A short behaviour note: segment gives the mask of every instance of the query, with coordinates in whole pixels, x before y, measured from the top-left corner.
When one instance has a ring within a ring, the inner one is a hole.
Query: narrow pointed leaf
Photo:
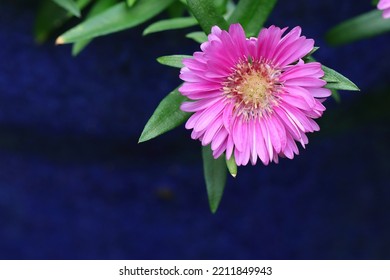
[[[306,63],[312,62],[316,62],[315,58],[314,57],[310,55],[305,55],[307,56],[303,57],[303,61]]]
[[[219,13],[218,9],[215,5],[214,1],[206,0],[187,0],[187,4],[194,17],[196,18],[204,32],[209,35],[212,27],[215,25],[219,26],[222,29],[228,29],[228,24],[221,14]]]
[[[313,47],[313,49],[305,56],[310,56],[316,52],[319,48],[320,47]]]
[[[80,17],[80,10],[75,1],[71,0],[51,0],[53,1],[60,6],[69,12],[73,15],[77,17]]]
[[[42,1],[38,9],[35,21],[34,29],[34,33],[35,39],[38,43],[42,43],[46,41],[52,31],[63,24],[67,18],[67,12],[52,1]]]
[[[327,83],[326,88],[340,90],[359,91],[360,89],[351,81],[347,78],[341,74],[332,69],[322,65],[322,68],[325,74],[323,78]]]
[[[169,56],[164,56],[157,58],[157,61],[161,64],[177,68],[181,68],[184,67],[182,60],[185,58],[190,58],[193,56],[183,55],[171,55]]]
[[[277,1],[278,0],[240,0],[237,5],[236,8],[228,20],[229,23],[239,23],[243,26],[245,31],[248,36],[257,36],[274,7]]]
[[[90,18],[101,13],[116,3],[116,0],[101,0],[97,2],[96,2],[94,6],[91,9],[86,17],[86,19]],[[75,42],[72,48],[72,55],[75,56],[79,54],[92,40],[93,39],[86,39],[88,40],[83,40]]]
[[[47,40],[51,33],[57,28],[61,26],[68,20],[73,16],[70,13],[55,3],[51,0],[42,0],[40,4],[38,10],[34,26],[34,33],[35,39],[38,43],[42,43]],[[91,0],[78,0],[77,3],[79,9],[81,10],[88,5]]]
[[[175,18],[166,20],[162,20],[154,23],[149,26],[144,30],[143,35],[147,35],[152,33],[164,31],[169,30],[186,28],[188,27],[195,26],[197,23],[196,19],[195,19],[191,17],[184,17],[182,18]]]
[[[215,213],[217,210],[222,198],[225,186],[227,174],[227,170],[224,155],[220,156],[218,159],[214,159],[212,153],[210,146],[203,146],[202,149],[203,166],[206,185],[209,203],[210,209],[212,213]]]
[[[56,44],[72,43],[78,41],[105,35],[116,32],[139,25],[163,11],[176,0],[138,0],[133,7],[128,8],[126,3],[120,3],[115,5],[104,12],[97,15],[89,19],[66,32],[57,38]]]
[[[228,0],[226,6],[226,11],[224,15],[224,17],[228,22],[228,20],[235,10],[236,9],[236,5],[233,0]]]
[[[338,90],[334,89],[331,89],[332,95],[332,96],[337,103],[340,103],[341,102],[341,98],[339,93]]]
[[[224,15],[227,11],[227,6],[228,0],[214,0],[215,6],[216,7],[219,14]]]
[[[180,92],[176,89],[168,94],[160,103],[149,120],[145,126],[143,131],[139,139],[139,143],[147,141],[160,135],[171,130],[185,122],[189,117],[191,113],[184,112],[180,110],[180,106],[187,98],[180,94]]]
[[[324,72],[324,76],[322,79],[326,81],[327,83],[325,87],[334,90],[343,90],[356,91],[360,91],[356,84],[355,84],[350,80],[341,74],[334,70],[324,65],[321,65],[322,69]],[[303,59],[305,63],[314,62],[316,61],[314,57],[310,55],[303,57]],[[336,100],[340,97],[339,96],[337,91],[332,91],[333,96]]]
[[[207,37],[204,32],[191,32],[186,35],[186,37],[192,39],[198,43],[203,43],[203,42],[207,41]]]
[[[92,0],[77,0],[75,1],[77,5],[77,7],[78,7],[80,11],[84,9]]]
[[[382,18],[382,12],[378,10],[374,10],[367,13],[358,16],[343,22],[340,24],[334,27],[326,34],[326,38],[327,42],[333,45],[340,45],[349,43],[363,39],[382,34],[386,32],[390,32],[390,20]]]
[[[77,5],[80,11],[84,9],[92,0],[76,0]]]
[[[132,7],[136,2],[138,0],[126,0],[127,2],[128,7]]]
[[[235,161],[234,155],[232,155],[229,160],[226,160],[226,164],[229,171],[231,175],[231,176],[235,178],[237,175],[237,165]]]
[[[306,55],[302,58],[305,63],[314,62],[316,62],[316,59],[311,55],[313,54],[320,48],[318,47],[313,47],[312,51],[311,51]]]
[[[182,5],[184,4],[180,2],[182,1],[180,1],[174,2],[174,3],[168,7],[167,11],[170,18],[175,18],[184,16],[185,12],[186,14],[187,9],[186,5]]]

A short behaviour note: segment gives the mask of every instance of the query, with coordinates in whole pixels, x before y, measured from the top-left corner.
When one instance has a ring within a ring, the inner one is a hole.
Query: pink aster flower
[[[233,154],[237,165],[245,165],[250,161],[254,166],[259,158],[265,165],[273,161],[277,163],[279,156],[293,158],[299,151],[295,141],[299,142],[303,147],[308,143],[307,132],[319,131],[319,127],[313,119],[320,117],[325,109],[322,103],[331,93],[328,89],[323,88],[326,83],[322,78],[324,73],[319,62],[304,63],[302,58],[313,49],[314,41],[301,35],[301,27],[296,27],[283,36],[286,30],[273,26],[262,29],[257,38],[246,38],[244,31],[239,24],[232,24],[228,32],[214,26],[207,42],[201,44],[201,52],[195,52],[192,58],[184,59],[180,77],[185,82],[178,90],[192,101],[182,103],[181,110],[194,113],[186,123],[186,129],[192,129],[191,138],[200,140],[204,146],[210,144],[216,159],[225,152],[228,160]]]
[[[390,0],[380,0],[377,6],[378,9],[383,10],[383,17],[386,18],[390,18]]]

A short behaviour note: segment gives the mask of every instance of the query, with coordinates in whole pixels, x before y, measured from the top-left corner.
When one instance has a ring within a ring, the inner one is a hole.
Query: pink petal
[[[226,148],[226,144],[227,140],[227,139],[224,140],[224,144],[223,142],[216,150],[213,150],[213,156],[216,160],[218,158],[222,155]]]
[[[201,115],[202,111],[197,111],[199,112],[194,113],[187,121],[185,125],[185,128],[188,129],[193,129],[195,125],[198,120],[200,115]]]
[[[212,91],[221,89],[221,85],[217,83],[205,82],[201,83],[185,83],[181,86],[179,90],[182,92],[191,93],[195,92],[199,92]]]
[[[237,53],[238,57],[242,57],[247,55],[248,53],[246,38],[245,33],[243,29],[240,24],[232,24],[229,29],[229,32],[232,40],[235,44],[235,52]]]
[[[275,108],[274,110],[276,114],[275,117],[278,116],[280,121],[284,124],[284,126],[289,133],[291,134],[294,139],[300,139],[300,135],[301,131],[295,123],[293,119],[283,110],[279,108]]]
[[[234,150],[234,155],[237,166],[241,166],[242,162],[243,155],[242,152],[241,152],[237,149]]]
[[[198,139],[201,141],[202,141],[204,131],[203,133],[203,131],[199,132],[197,132],[193,130],[191,134],[191,138],[195,140]]]
[[[310,76],[311,77],[315,78],[319,78],[323,77],[324,73],[322,69],[320,64],[316,62],[311,62],[313,63],[309,63],[301,65],[295,65],[297,66],[291,68],[287,71],[286,71],[280,76],[280,80],[285,81],[290,79],[306,77]]]
[[[273,156],[273,147],[271,142],[271,138],[267,127],[264,120],[260,120],[259,123],[262,134],[265,142],[269,158],[271,159]]]
[[[380,9],[383,10],[389,8],[390,8],[390,1],[388,0],[380,0],[377,6],[379,10]]]
[[[282,123],[276,114],[273,114],[273,115],[269,117],[271,118],[270,123],[272,127],[272,128],[277,134],[279,141],[280,139],[281,151],[285,146],[287,141],[286,136],[286,130]],[[279,152],[275,147],[276,152],[280,154],[280,150]]]
[[[232,120],[233,116],[233,112],[234,104],[232,103],[228,103],[225,108],[223,114],[222,119],[223,117],[223,123],[225,127],[229,132],[229,133],[231,132]]]
[[[322,98],[323,98],[331,96],[331,91],[329,89],[325,88],[310,88],[309,90],[313,97]]]
[[[251,144],[250,146],[252,136],[250,132],[250,128],[249,121],[244,121],[243,124],[243,129],[245,137],[244,140],[245,140],[244,144],[244,148],[242,160],[242,165],[247,165],[249,161],[251,153]]]
[[[298,78],[290,79],[284,82],[284,85],[287,86],[292,86],[309,87],[313,87],[315,88],[322,87],[327,84],[326,83],[325,81],[317,78],[307,77],[302,77]]]
[[[292,63],[296,61],[297,61],[308,53],[313,49],[314,45],[314,40],[310,39],[306,39],[305,37],[300,37],[300,38],[286,46],[285,45],[285,49],[282,53],[279,49],[279,54],[275,56],[274,60],[277,64],[282,66],[291,64]]]
[[[206,91],[202,92],[203,91],[197,92],[183,92],[181,88],[178,88],[179,92],[181,92],[181,94],[193,100],[204,99],[209,99],[223,96],[223,93],[219,90],[210,91]]]
[[[307,110],[311,110],[312,108],[305,100],[304,98],[297,96],[286,94],[284,95],[283,96],[283,101],[291,105],[300,109]]]
[[[226,149],[226,158],[228,161],[231,157],[233,152],[234,146],[233,138],[232,137],[230,133],[227,138]]]
[[[221,114],[223,109],[225,105],[221,102],[217,102],[205,110],[201,112],[201,113],[193,128],[196,131],[201,131],[205,129],[212,122],[217,118],[217,116]]]
[[[268,164],[270,160],[265,144],[264,139],[264,137],[261,130],[260,125],[258,121],[255,122],[256,140],[257,138],[256,145],[256,150],[259,157],[263,163],[264,165],[268,165]]]
[[[215,150],[219,148],[224,142],[228,135],[228,132],[224,129],[223,128],[219,130],[214,137],[212,142],[211,145],[212,150]],[[224,147],[225,149],[225,146]]]
[[[202,140],[202,145],[205,146],[211,143],[211,142],[215,137],[219,130],[223,128],[222,121],[221,117],[216,117],[216,118],[207,128],[204,134],[204,136]]]
[[[223,102],[222,99],[224,98],[210,98],[208,99],[202,99],[197,101],[191,102],[183,102],[181,106],[180,107],[181,110],[185,112],[195,112],[204,110],[209,107],[213,105],[217,102]]]
[[[289,118],[296,127],[300,129],[298,130],[305,131],[305,128],[300,121],[294,113],[295,113],[296,113],[296,109],[295,111],[294,107],[288,105],[288,104],[284,104],[279,106]],[[291,111],[295,112],[293,113]]]
[[[387,19],[390,18],[390,8],[388,8],[384,10],[383,14],[383,18]]]
[[[233,138],[233,140],[236,150],[243,151],[244,147],[244,137],[242,127],[242,122],[241,118],[237,117],[236,117],[233,122],[232,131],[231,131]]]
[[[252,165],[255,165],[257,161],[258,156],[257,151],[257,139],[255,121],[251,122],[249,133],[250,146],[251,151],[250,158]]]
[[[197,59],[191,58],[186,58],[182,61],[185,66],[184,68],[186,68],[189,70],[194,70],[205,71],[207,68],[207,64],[203,62],[201,62]],[[183,68],[182,69],[183,71]]]
[[[277,44],[278,44],[284,31],[277,27],[273,26],[272,26],[268,28],[266,32],[263,29],[259,36],[258,41],[258,45],[260,46],[258,54],[258,58],[263,58],[267,60],[272,60],[273,58],[273,54],[275,53]],[[261,36],[260,36],[262,32],[265,34]]]

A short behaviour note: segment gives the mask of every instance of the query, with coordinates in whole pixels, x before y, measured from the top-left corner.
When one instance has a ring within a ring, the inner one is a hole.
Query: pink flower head
[[[380,0],[377,6],[378,9],[383,10],[383,18],[390,18],[390,0]]]
[[[283,29],[273,26],[262,29],[257,38],[246,38],[243,28],[238,24],[232,24],[228,32],[214,26],[207,42],[203,43],[200,52],[195,52],[192,58],[184,59],[180,77],[185,82],[178,90],[192,101],[182,103],[181,110],[194,113],[186,123],[186,129],[192,129],[191,138],[200,140],[204,146],[210,144],[216,159],[225,152],[228,160],[233,154],[237,165],[245,165],[250,161],[254,166],[259,158],[265,165],[273,161],[277,163],[279,155],[290,159],[299,153],[295,140],[304,146],[309,142],[305,132],[319,131],[319,127],[313,119],[320,117],[325,109],[322,103],[330,94],[330,90],[323,88],[326,83],[322,78],[324,73],[319,62],[304,63],[302,58],[313,49],[314,41],[301,35],[301,27],[296,27],[283,36],[287,28]]]

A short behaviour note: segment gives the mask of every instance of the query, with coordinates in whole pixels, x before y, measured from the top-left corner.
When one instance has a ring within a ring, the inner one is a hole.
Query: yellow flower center
[[[256,73],[244,74],[242,78],[241,84],[236,87],[237,91],[237,94],[241,95],[242,102],[246,105],[251,104],[254,108],[263,107],[267,105],[268,96],[270,93],[270,89],[272,89],[272,85],[267,81],[266,77],[264,77],[255,72]]]
[[[227,99],[234,103],[235,113],[238,115],[242,115],[246,121],[254,118],[261,117],[266,113],[272,112],[273,106],[277,105],[279,100],[279,93],[282,86],[278,79],[281,71],[273,68],[269,63],[258,61],[253,61],[250,59],[243,61],[239,61],[232,73],[223,84],[223,90]]]

